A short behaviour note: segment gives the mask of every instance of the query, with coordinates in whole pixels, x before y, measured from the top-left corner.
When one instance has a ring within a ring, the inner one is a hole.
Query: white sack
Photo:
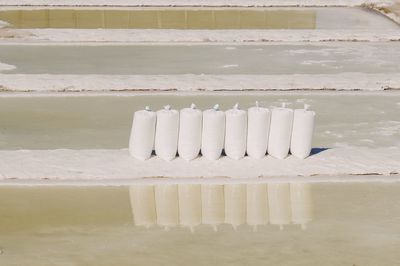
[[[166,106],[164,109],[157,111],[157,118],[155,138],[155,151],[158,156],[163,159],[169,161],[176,157],[178,141],[179,125],[179,112],[176,110],[171,110],[169,106]]]
[[[314,128],[315,112],[307,110],[309,106],[306,104],[304,109],[296,109],[294,112],[293,127],[291,140],[291,144],[290,148],[291,154],[299,158],[303,159],[309,156],[312,148],[312,141]]]
[[[276,158],[281,159],[286,158],[289,152],[291,136],[292,132],[293,116],[293,110],[288,108],[282,107],[272,109],[270,131],[268,145],[268,154]]]
[[[247,112],[243,110],[238,109],[237,103],[234,108],[226,111],[226,120],[225,143],[225,152],[227,156],[233,159],[237,160],[243,158],[245,155],[246,150],[247,134]]]
[[[199,154],[201,146],[202,122],[202,111],[195,108],[194,104],[192,104],[191,108],[185,108],[180,111],[179,134],[178,146],[178,150],[179,156],[188,161],[196,158]]]
[[[152,111],[151,112],[147,106],[145,110],[136,111],[134,114],[132,126],[129,143],[129,151],[130,155],[137,159],[142,160],[146,160],[150,158],[153,150],[155,133],[156,121],[156,113]]]
[[[201,145],[201,152],[204,157],[210,160],[214,160],[218,159],[221,155],[224,146],[225,128],[225,112],[218,110],[218,104],[213,109],[209,109],[203,112],[202,142]]]
[[[271,113],[269,109],[256,106],[257,107],[252,107],[248,109],[248,122],[247,145],[247,153],[250,157],[259,159],[265,156],[267,151],[270,126]]]

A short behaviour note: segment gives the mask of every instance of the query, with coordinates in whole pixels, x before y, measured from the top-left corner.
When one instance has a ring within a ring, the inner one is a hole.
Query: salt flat
[[[173,75],[89,75],[29,74],[0,74],[0,97],[2,93],[22,92],[26,95],[34,93],[42,93],[46,94],[72,92],[100,94],[104,93],[143,92],[151,93],[172,91],[178,94],[189,92],[196,93],[226,91],[224,92],[241,91],[253,92],[282,91],[319,91],[384,91],[389,90],[398,91],[400,87],[400,73],[380,73],[376,74],[366,73],[339,73],[337,74],[318,74],[244,75],[240,74],[230,75],[195,75],[191,74]],[[226,69],[233,68],[236,65],[227,65]],[[11,65],[7,65],[8,69],[14,69]]]
[[[69,180],[130,179],[160,177],[195,178],[193,177],[210,178],[215,177],[248,178],[290,176],[347,175],[345,174],[357,175],[378,174],[385,175],[398,174],[400,170],[400,147],[371,149],[365,148],[339,148],[324,150],[303,160],[291,156],[283,160],[275,159],[269,156],[262,159],[252,159],[248,157],[239,161],[224,157],[216,161],[210,161],[202,157],[189,162],[177,158],[169,162],[163,160],[155,156],[146,161],[139,161],[130,157],[126,149],[118,150],[69,150],[65,149],[53,150],[18,150],[14,151],[0,150],[0,176],[2,180],[11,179],[27,180],[32,179]]]
[[[243,42],[285,42],[289,41],[294,42],[318,42],[337,41],[362,42],[399,41],[399,29],[349,29],[343,29],[295,30],[239,30],[235,31],[229,30],[177,30],[171,29],[167,30],[147,29],[93,29],[89,30],[85,29],[5,29],[0,30],[0,39],[2,43],[47,44],[61,43],[78,45],[87,42],[100,45],[109,44],[146,43],[160,43],[164,42],[175,43],[211,43],[224,42],[228,43]]]

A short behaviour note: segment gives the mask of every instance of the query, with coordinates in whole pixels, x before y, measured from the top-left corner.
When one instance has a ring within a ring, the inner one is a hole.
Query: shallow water
[[[313,147],[337,147],[350,146],[387,147],[400,145],[400,96],[396,94],[376,95],[361,94],[323,95],[311,95],[307,94],[283,95],[269,94],[261,95],[216,95],[178,96],[167,94],[163,95],[120,97],[116,96],[102,97],[0,97],[0,149],[45,149],[68,148],[79,149],[90,148],[127,148],[133,112],[149,104],[155,111],[166,104],[170,104],[175,108],[188,107],[193,101],[202,109],[210,108],[218,102],[223,110],[229,109],[238,101],[243,109],[252,106],[257,99],[264,106],[276,106],[284,102],[290,102],[292,108],[302,108],[304,103],[310,104],[317,113]]]
[[[0,19],[10,23],[12,28],[77,28],[79,29],[96,28],[119,29],[117,28],[130,29],[233,29],[313,29],[316,25],[316,11],[303,9],[299,10],[289,10],[221,9],[200,9],[188,10],[179,8],[167,9],[160,9],[149,8],[145,9],[124,10],[110,9],[101,10],[89,9],[55,9],[33,10],[18,10],[0,11]]]
[[[297,44],[234,45],[142,45],[110,46],[20,45],[0,45],[0,62],[17,67],[14,69],[1,71],[2,73],[19,74],[124,74],[128,75],[185,74],[257,74],[261,75],[276,74],[332,74],[352,72],[369,73],[400,73],[400,43],[396,42],[384,43],[363,43],[354,43]]]
[[[192,234],[188,228],[172,227],[169,232],[158,226],[148,229],[134,226],[129,190],[127,187],[0,187],[0,234],[0,265],[162,265],[208,265],[212,264],[247,265],[396,265],[400,258],[398,251],[400,226],[399,183],[335,184],[311,184],[312,219],[304,231],[296,224],[285,225],[282,231],[277,224],[259,225],[257,232],[253,232],[252,227],[247,225],[240,225],[236,231],[229,225],[219,225],[217,233],[208,225],[199,225]]]
[[[51,9],[20,9],[0,10],[0,19],[9,23],[11,28],[69,28],[86,29],[95,28],[118,29],[343,29],[344,27],[352,29],[393,29],[398,28],[396,24],[380,15],[362,8],[244,8],[162,8],[134,8],[122,9],[110,8],[102,9],[84,8],[76,9],[55,8]]]

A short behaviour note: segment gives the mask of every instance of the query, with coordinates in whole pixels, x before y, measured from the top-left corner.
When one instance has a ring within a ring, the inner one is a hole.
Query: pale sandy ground
[[[366,5],[376,11],[377,11],[386,16],[395,22],[398,22],[396,23],[400,24],[400,1],[398,0],[394,0],[396,1],[392,1],[392,3],[378,3]]]
[[[397,1],[399,2],[395,4],[388,9],[392,10],[392,12],[400,16],[400,1]]]

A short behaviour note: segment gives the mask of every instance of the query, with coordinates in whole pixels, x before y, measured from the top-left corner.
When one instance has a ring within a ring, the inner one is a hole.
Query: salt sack
[[[214,160],[218,159],[221,155],[224,146],[225,130],[225,113],[219,110],[219,106],[215,105],[213,109],[204,110],[203,115],[202,140],[201,147],[201,152],[204,157],[210,160]]]
[[[282,107],[274,108],[272,109],[271,118],[270,131],[268,145],[268,154],[276,158],[281,159],[286,158],[289,152],[292,131],[293,117],[293,110],[285,107],[283,103]]]
[[[238,103],[234,107],[234,108],[226,111],[226,120],[225,143],[225,152],[227,156],[233,159],[237,160],[242,158],[245,156],[247,140],[247,112],[238,108]]]
[[[296,109],[294,112],[293,126],[290,149],[291,154],[299,158],[304,159],[309,156],[312,148],[312,141],[314,128],[315,112],[308,110],[309,105],[305,105],[303,109]]]
[[[199,154],[201,146],[202,122],[202,111],[196,108],[193,103],[190,108],[185,108],[180,111],[179,134],[178,146],[178,150],[179,156],[188,161],[195,159]]]
[[[259,159],[265,156],[267,150],[268,144],[268,140],[270,128],[270,124],[271,114],[269,109],[260,107],[258,106],[258,102],[256,102],[256,107],[252,107],[248,109],[248,121],[247,144],[247,155],[253,158]]]
[[[155,133],[156,121],[156,113],[152,111],[147,106],[145,110],[136,111],[134,114],[129,142],[129,151],[130,155],[137,159],[142,160],[146,160],[150,158],[153,150]]]
[[[171,110],[170,106],[165,106],[164,109],[157,111],[157,118],[155,138],[155,151],[158,156],[166,161],[170,161],[176,157],[178,141],[179,125],[179,112],[176,110]]]

